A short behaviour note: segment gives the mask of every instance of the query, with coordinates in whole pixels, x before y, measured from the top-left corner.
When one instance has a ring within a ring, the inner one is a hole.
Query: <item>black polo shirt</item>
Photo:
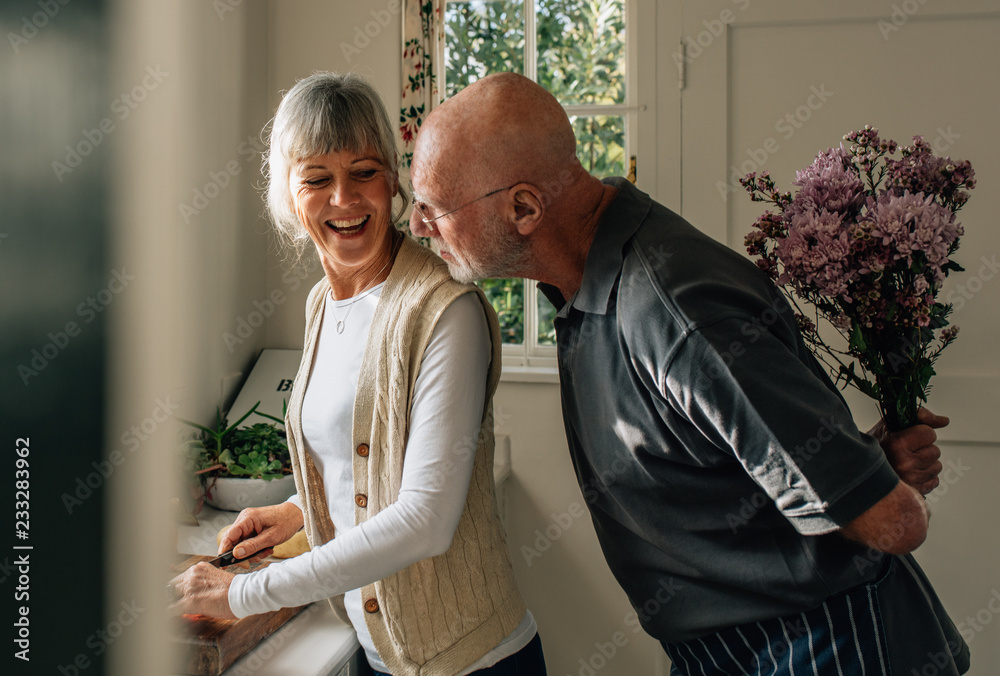
[[[826,597],[875,578],[878,566],[865,564],[868,550],[835,532],[889,493],[899,481],[876,441],[857,430],[846,403],[803,342],[790,307],[775,286],[748,260],[708,237],[622,179],[606,179],[619,193],[602,217],[586,262],[581,288],[568,302],[551,285],[539,285],[559,311],[555,320],[564,422],[573,462],[608,564],[630,599],[644,630],[666,643],[688,640],[736,625],[795,613],[821,604]]]

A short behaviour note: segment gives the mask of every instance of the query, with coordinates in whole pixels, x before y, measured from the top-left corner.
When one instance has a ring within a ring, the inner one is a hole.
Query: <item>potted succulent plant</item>
[[[257,410],[259,402],[231,426],[218,408],[214,429],[186,420],[181,421],[198,430],[197,436],[185,443],[183,456],[188,475],[194,479],[192,487],[196,495],[195,513],[200,512],[202,501],[219,509],[237,511],[247,507],[255,507],[282,502],[295,491],[290,459],[284,430],[279,428],[284,420]],[[255,413],[273,422],[262,422],[240,427],[245,420]]]

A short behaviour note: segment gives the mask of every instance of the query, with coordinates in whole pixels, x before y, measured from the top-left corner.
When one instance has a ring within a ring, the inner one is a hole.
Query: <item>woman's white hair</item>
[[[353,153],[374,152],[387,169],[386,176],[391,191],[400,196],[403,205],[391,216],[394,222],[400,218],[408,205],[409,196],[398,180],[399,155],[396,148],[394,131],[379,93],[366,81],[354,73],[318,72],[299,81],[285,94],[272,121],[267,160],[265,167],[267,209],[279,237],[292,251],[297,260],[306,251],[311,241],[295,212],[290,187],[290,175],[295,164],[305,159],[333,152],[347,151]]]

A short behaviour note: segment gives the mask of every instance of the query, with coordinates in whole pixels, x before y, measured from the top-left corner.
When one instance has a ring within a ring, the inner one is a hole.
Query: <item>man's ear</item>
[[[530,235],[542,221],[545,209],[544,197],[537,187],[530,184],[525,183],[514,186],[513,205],[514,214],[512,222],[515,227],[522,236]]]

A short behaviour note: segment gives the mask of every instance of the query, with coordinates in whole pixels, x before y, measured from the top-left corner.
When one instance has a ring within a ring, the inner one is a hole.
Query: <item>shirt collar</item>
[[[571,308],[595,314],[606,314],[610,301],[611,295],[623,263],[625,245],[642,223],[651,207],[651,199],[626,179],[619,177],[605,178],[601,182],[616,188],[619,192],[602,215],[586,260],[581,286],[574,296],[567,301],[556,287],[539,282],[538,287],[555,306],[560,317],[567,317]]]

